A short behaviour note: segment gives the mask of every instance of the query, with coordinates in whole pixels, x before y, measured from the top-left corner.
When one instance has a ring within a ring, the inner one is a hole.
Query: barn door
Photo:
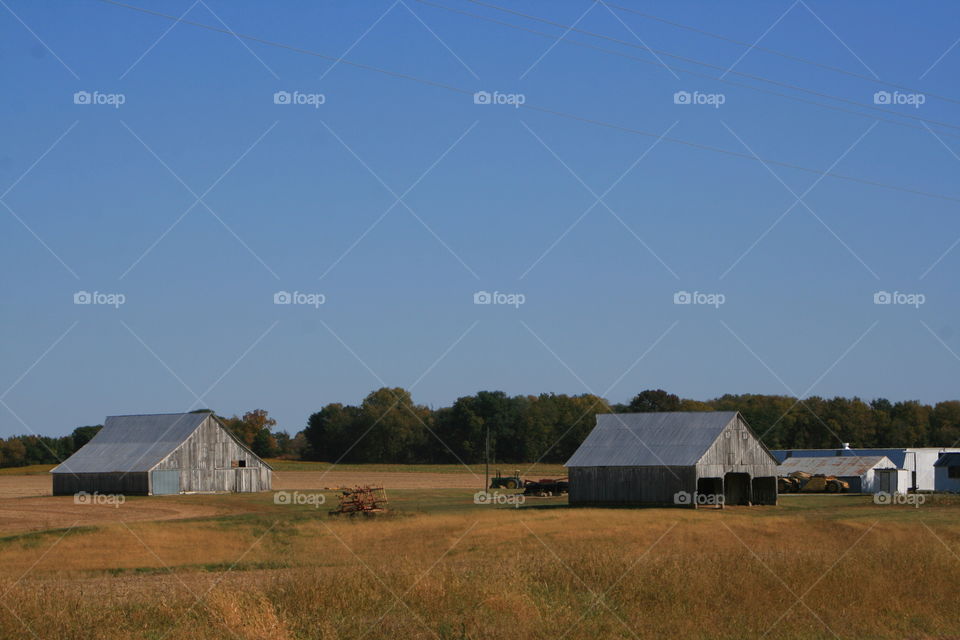
[[[255,468],[237,468],[235,471],[235,479],[236,481],[235,492],[255,492],[259,491],[259,469]]]
[[[167,495],[180,493],[180,474],[178,470],[156,470],[151,473],[152,489],[152,495]]]

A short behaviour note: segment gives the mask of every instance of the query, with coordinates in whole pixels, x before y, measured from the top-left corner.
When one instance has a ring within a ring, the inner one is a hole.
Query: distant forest
[[[331,403],[309,416],[305,428],[293,435],[276,429],[276,423],[265,410],[257,409],[240,416],[219,418],[253,451],[263,457],[358,463],[482,463],[488,432],[491,462],[565,462],[592,429],[596,413],[670,411],[740,411],[769,448],[835,448],[848,441],[854,447],[956,446],[960,440],[960,401],[944,401],[932,406],[915,401],[891,402],[883,398],[866,402],[860,399],[810,397],[800,401],[793,397],[770,395],[727,395],[707,401],[686,400],[662,390],[643,390],[627,404],[612,404],[594,395],[546,394],[509,396],[501,391],[485,391],[459,398],[450,407],[432,408],[414,402],[409,392],[401,388],[381,388],[369,394],[358,406]],[[0,467],[58,463],[89,441],[101,426],[78,426],[70,435],[57,438],[29,435],[0,439]]]

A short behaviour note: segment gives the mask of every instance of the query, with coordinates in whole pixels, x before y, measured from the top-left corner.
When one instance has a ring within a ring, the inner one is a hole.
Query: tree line
[[[614,404],[594,395],[541,394],[509,396],[501,391],[484,391],[457,399],[451,406],[433,409],[414,403],[409,392],[401,388],[382,388],[371,393],[357,406],[334,403],[311,415],[303,433],[307,447],[300,453],[306,459],[349,462],[419,463],[483,462],[488,430],[491,461],[501,462],[565,462],[594,426],[596,413],[671,411],[739,411],[769,448],[837,448],[848,442],[855,448],[887,447],[952,446],[960,445],[960,401],[944,401],[932,406],[915,401],[891,402],[883,398],[866,402],[858,398],[797,398],[776,395],[730,394],[706,401],[684,399],[660,389],[640,392],[627,404]]]
[[[293,435],[276,429],[276,422],[265,410],[255,409],[240,416],[218,417],[241,441],[262,457],[357,463],[482,463],[488,446],[491,462],[565,462],[595,425],[595,413],[664,411],[740,411],[768,448],[837,448],[847,441],[855,448],[941,446],[960,446],[960,400],[945,401],[932,405],[913,400],[894,403],[886,399],[834,398],[809,397],[801,400],[787,396],[750,394],[728,395],[705,401],[686,399],[659,389],[642,391],[628,403],[613,404],[592,394],[570,395],[549,393],[510,396],[501,391],[483,391],[459,398],[448,407],[432,408],[415,402],[407,389],[386,387],[373,391],[358,405],[328,404],[309,416],[305,428]],[[57,438],[29,435],[0,439],[0,467],[58,463],[68,457],[96,435],[100,425],[77,427],[70,435]]]

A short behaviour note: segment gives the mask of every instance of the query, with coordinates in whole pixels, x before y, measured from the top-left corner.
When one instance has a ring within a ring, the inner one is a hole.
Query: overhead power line
[[[571,120],[656,139],[693,148],[748,160],[797,170],[821,176],[827,176],[846,181],[953,202],[960,202],[960,197],[916,189],[828,171],[824,171],[787,162],[759,157],[748,153],[730,150],[672,137],[665,137],[660,134],[525,103],[518,107]],[[335,62],[341,65],[362,69],[391,77],[413,81],[421,84],[454,92],[463,95],[473,95],[475,91],[403,73],[372,66],[278,42],[235,32],[227,29],[193,21],[113,0],[98,0],[101,2],[215,32]]]

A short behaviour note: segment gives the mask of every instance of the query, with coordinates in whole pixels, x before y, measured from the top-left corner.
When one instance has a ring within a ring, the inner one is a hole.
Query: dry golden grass
[[[396,493],[397,515],[336,520],[320,510],[277,507],[265,497],[189,496],[173,500],[216,503],[239,512],[240,516],[157,522],[114,522],[64,535],[62,531],[0,540],[0,622],[0,637],[76,638],[240,638],[244,639],[451,638],[744,638],[866,638],[943,638],[960,636],[956,594],[960,588],[960,506],[930,503],[919,509],[872,506],[867,498],[794,496],[779,507],[731,508],[721,512],[671,509],[572,509],[559,500],[542,500],[519,509],[474,507],[466,491]]]

